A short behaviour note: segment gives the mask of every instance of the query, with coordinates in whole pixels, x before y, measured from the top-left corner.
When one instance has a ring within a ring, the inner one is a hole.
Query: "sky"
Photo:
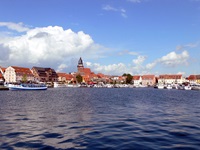
[[[182,74],[185,76],[192,74],[200,74],[200,0],[47,0],[0,0],[0,66],[4,67],[13,66],[18,66],[32,68],[33,66],[42,67],[50,67],[54,69],[58,72],[64,72],[68,73],[77,71],[77,64],[80,57],[83,59],[84,67],[88,67],[95,73],[102,73],[108,75],[121,75],[124,73],[129,73],[135,75],[153,74],[157,75],[164,74]]]

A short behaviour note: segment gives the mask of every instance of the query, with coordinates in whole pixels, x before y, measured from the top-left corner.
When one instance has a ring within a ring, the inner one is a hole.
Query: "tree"
[[[22,81],[20,82],[25,83],[27,82],[27,75],[25,73],[22,78]]]
[[[81,83],[83,78],[82,77],[79,73],[76,77],[78,83]]]
[[[125,73],[121,76],[126,76],[126,83],[129,84],[131,83],[133,76],[131,74],[127,74]]]

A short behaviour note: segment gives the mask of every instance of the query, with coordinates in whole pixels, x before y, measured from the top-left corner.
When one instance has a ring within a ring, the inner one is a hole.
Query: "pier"
[[[2,86],[0,84],[0,91],[3,90],[9,90],[9,88],[8,87]]]

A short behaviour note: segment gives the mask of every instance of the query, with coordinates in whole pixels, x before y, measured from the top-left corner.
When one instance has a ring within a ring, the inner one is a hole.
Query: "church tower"
[[[84,68],[82,59],[81,56],[78,62],[77,69],[77,70],[79,73],[83,72]]]

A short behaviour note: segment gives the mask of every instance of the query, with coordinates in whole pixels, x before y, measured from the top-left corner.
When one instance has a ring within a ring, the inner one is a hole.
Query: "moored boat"
[[[21,84],[17,85],[13,84],[8,84],[7,87],[11,90],[47,90],[47,86],[43,84]]]
[[[160,84],[156,87],[158,87],[158,89],[164,89],[164,85],[162,84]]]
[[[172,85],[170,84],[169,84],[165,87],[168,89],[172,89]]]
[[[191,90],[193,88],[189,85],[188,85],[183,88],[186,90]]]
[[[55,85],[52,87],[57,88],[67,87],[66,84],[56,82],[55,81],[53,85]]]
[[[196,85],[192,85],[192,90],[200,90],[200,84],[194,84]]]

